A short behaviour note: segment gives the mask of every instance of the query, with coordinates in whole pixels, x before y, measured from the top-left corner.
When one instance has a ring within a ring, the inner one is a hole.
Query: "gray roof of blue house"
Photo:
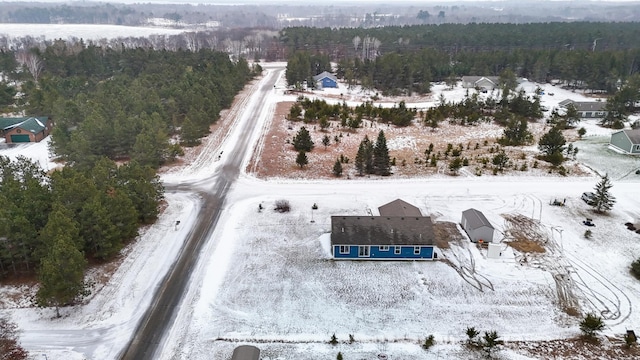
[[[380,216],[422,216],[422,215],[418,207],[415,206],[400,199],[397,199],[393,201],[381,206],[378,208]]]
[[[414,216],[332,216],[331,221],[332,225],[331,242],[332,245],[360,245],[364,246],[387,245],[433,245],[435,237],[433,230],[433,225],[430,217]]]
[[[326,77],[331,79],[332,80],[337,82],[337,77],[332,74],[326,71],[323,72],[315,76],[313,76],[314,81],[318,81]]]
[[[463,215],[467,221],[467,225],[472,229],[477,229],[484,226],[488,226],[492,229],[494,229],[490,222],[488,220],[483,213],[473,208],[463,211]]]

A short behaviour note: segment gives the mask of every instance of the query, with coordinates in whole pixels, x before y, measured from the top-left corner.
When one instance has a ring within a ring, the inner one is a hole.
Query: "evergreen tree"
[[[300,150],[296,158],[296,164],[301,168],[308,164],[308,159],[306,154],[305,151],[301,150]]]
[[[84,272],[87,263],[83,255],[76,247],[73,243],[72,234],[59,234],[53,241],[47,254],[42,258],[39,271],[39,275],[40,287],[36,295],[37,305],[44,306],[55,306],[57,317],[60,317],[59,311],[59,307],[69,305],[79,298],[86,295],[86,287],[84,281]]]
[[[572,127],[576,125],[581,119],[577,109],[574,104],[569,104],[566,108],[566,112],[564,116],[566,127]]]
[[[200,136],[202,135],[196,124],[189,118],[187,118],[182,122],[181,133],[181,141],[184,146],[195,146],[200,144]]]
[[[579,324],[580,329],[586,337],[590,337],[591,338],[595,336],[598,332],[603,330],[605,326],[603,321],[601,317],[599,317],[592,313],[588,313],[585,317]]]
[[[374,149],[373,145],[365,134],[365,138],[361,142],[358,149],[355,160],[355,166],[359,176],[363,176],[365,173],[369,174],[373,173],[373,153]]]
[[[508,146],[516,146],[529,144],[533,138],[532,134],[529,132],[527,120],[523,118],[514,118],[509,120],[503,131],[503,135],[498,141],[501,145]]]
[[[462,166],[462,159],[458,157],[455,158],[449,162],[449,170],[453,172],[455,174],[457,174],[459,170]]]
[[[563,135],[558,126],[554,126],[547,133],[543,135],[539,141],[538,147],[543,154],[545,160],[551,163],[556,166],[561,164],[564,160],[563,153],[565,149],[566,140]]]
[[[503,171],[504,167],[508,164],[509,158],[504,151],[504,150],[499,151],[496,155],[495,154],[492,160],[493,165],[497,166],[498,171]]]
[[[592,207],[594,207],[596,212],[601,213],[606,212],[612,209],[616,201],[615,197],[609,193],[612,185],[607,173],[601,179],[595,186],[595,196],[593,200]]]
[[[486,351],[488,356],[491,356],[492,351],[499,345],[503,344],[503,341],[499,339],[499,336],[496,331],[491,331],[489,332],[485,332],[482,341],[482,346],[485,351]]]
[[[386,139],[383,131],[381,130],[378,135],[375,145],[373,149],[373,166],[375,173],[379,175],[386,176],[390,175],[390,171],[391,167],[388,148],[386,143]]]
[[[341,163],[339,159],[338,158],[334,164],[332,172],[333,172],[334,176],[339,177],[341,176],[343,171]]]
[[[312,151],[314,144],[311,138],[309,131],[303,126],[294,137],[293,142],[294,149],[299,152],[301,151],[308,152]]]
[[[330,143],[330,139],[329,136],[325,134],[322,140],[322,144],[323,144],[325,148],[325,150]]]

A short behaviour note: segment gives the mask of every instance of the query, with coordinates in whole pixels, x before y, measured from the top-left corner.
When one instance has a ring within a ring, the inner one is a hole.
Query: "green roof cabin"
[[[46,116],[44,117],[14,117],[0,118],[0,132],[5,139],[7,143],[17,143],[38,142],[45,138],[49,135],[53,125],[51,118]]]

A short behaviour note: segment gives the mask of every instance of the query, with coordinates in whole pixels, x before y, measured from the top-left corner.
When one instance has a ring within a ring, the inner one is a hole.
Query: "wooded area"
[[[197,144],[219,117],[220,111],[230,105],[234,97],[254,75],[244,60],[232,62],[226,54],[211,50],[170,52],[147,49],[108,49],[58,41],[52,46],[20,53],[4,52],[0,54],[0,71],[5,78],[1,89],[18,96],[0,104],[3,109],[33,115],[51,116],[55,123],[51,143],[52,151],[66,164],[63,169],[47,174],[36,164],[25,158],[12,161],[0,156],[0,279],[37,273],[40,283],[37,304],[57,307],[70,304],[86,294],[84,271],[89,262],[110,260],[136,235],[140,225],[153,222],[157,218],[164,190],[154,170],[182,152],[180,144],[189,146]]]
[[[281,40],[287,47],[290,53],[290,59],[296,58],[301,63],[299,52],[317,56],[321,54],[338,63],[337,76],[350,85],[359,84],[368,89],[375,89],[392,95],[411,92],[428,93],[430,89],[430,82],[453,81],[458,77],[467,75],[488,76],[497,76],[507,68],[517,76],[540,82],[546,82],[557,79],[573,87],[611,93],[627,78],[640,70],[640,23],[599,23],[577,22],[573,23],[502,24],[449,24],[363,29],[359,28],[337,29],[288,28],[281,31]]]

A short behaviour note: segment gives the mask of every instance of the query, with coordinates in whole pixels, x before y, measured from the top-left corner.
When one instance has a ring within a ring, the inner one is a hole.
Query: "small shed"
[[[326,71],[323,72],[313,77],[313,79],[315,83],[317,88],[337,88],[337,78],[332,74]]]
[[[235,348],[233,352],[231,360],[259,360],[260,356],[260,348],[250,345],[242,345]]]
[[[461,225],[468,235],[472,242],[477,242],[481,240],[487,243],[493,242],[494,228],[482,212],[472,208],[462,211]]]
[[[629,154],[640,155],[640,129],[634,129],[632,130],[622,130],[612,133],[610,141],[610,145],[613,149]]]

